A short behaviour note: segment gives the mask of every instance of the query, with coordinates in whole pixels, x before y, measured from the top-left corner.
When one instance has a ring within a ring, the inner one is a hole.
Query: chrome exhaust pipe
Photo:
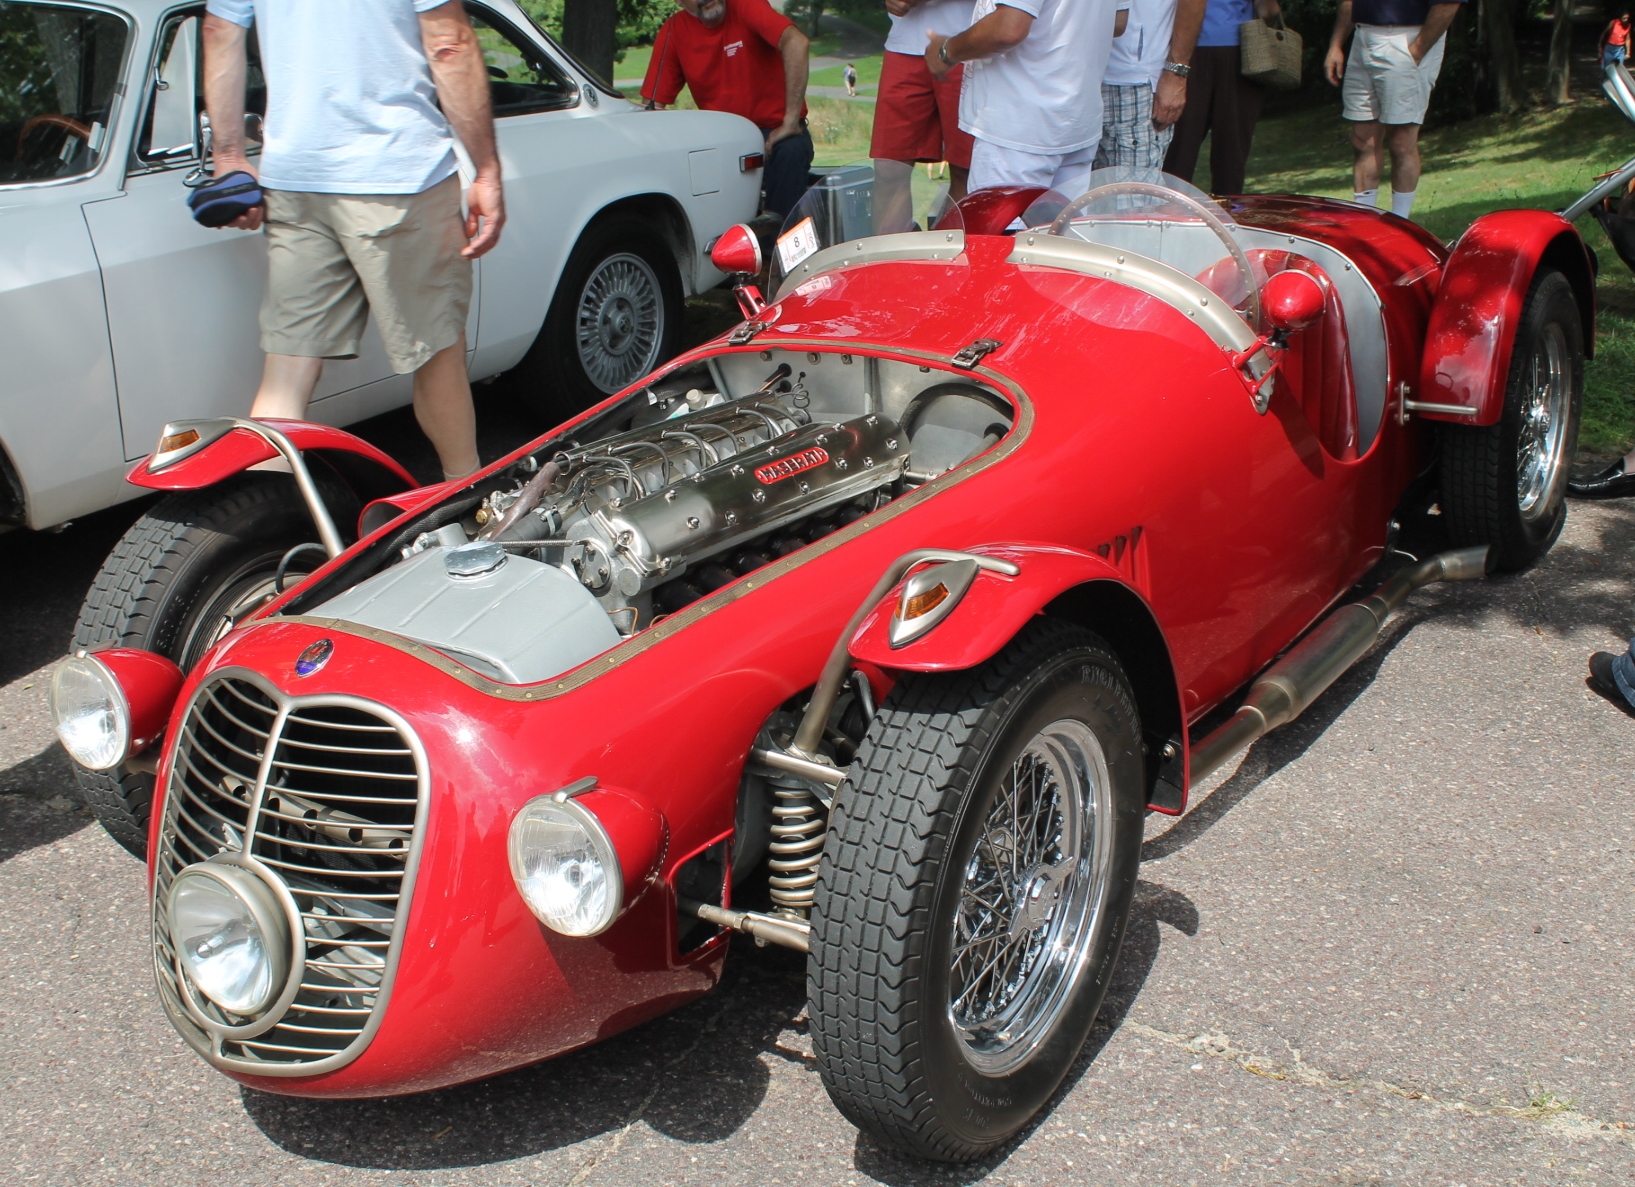
[[[730,930],[739,931],[751,936],[761,945],[772,943],[805,953],[809,951],[810,923],[754,912],[736,911],[683,898],[678,901],[680,908],[702,920]]]
[[[1434,582],[1472,580],[1486,575],[1489,559],[1489,545],[1443,552],[1399,571],[1371,596],[1338,609],[1253,682],[1243,704],[1230,719],[1190,749],[1190,783],[1196,785],[1232,757],[1270,731],[1295,719],[1372,646],[1390,615],[1402,605],[1413,591]]]

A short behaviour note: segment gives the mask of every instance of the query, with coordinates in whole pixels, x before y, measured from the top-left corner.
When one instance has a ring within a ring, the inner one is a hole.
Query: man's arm
[[[467,258],[477,258],[496,245],[505,220],[501,167],[497,152],[491,107],[489,83],[485,60],[460,0],[453,0],[419,14],[423,46],[442,110],[468,154],[477,173],[467,192],[468,211],[465,229],[469,242],[461,253]]]
[[[1189,65],[1200,33],[1207,0],[1179,0],[1176,10],[1167,60],[1176,64]],[[1181,115],[1186,103],[1187,79],[1165,69],[1161,73],[1155,90],[1153,116],[1155,126],[1162,129],[1174,124]]]
[[[809,39],[791,23],[781,33],[777,45],[782,61],[785,84],[785,114],[782,124],[767,134],[765,140],[765,150],[768,154],[777,142],[801,132],[801,112],[804,105],[809,73]]]
[[[1415,39],[1409,46],[1409,50],[1416,63],[1420,63],[1447,31],[1463,4],[1455,2],[1435,4],[1431,7]]]
[[[247,157],[244,130],[247,69],[247,28],[207,12],[202,29],[204,56],[204,84],[205,102],[212,130],[213,176],[220,177],[235,171],[257,174]],[[257,230],[262,226],[264,207],[255,206],[227,225],[236,229]]]
[[[984,58],[1008,51],[1026,39],[1035,18],[1028,12],[1002,4],[963,32],[950,37],[930,33],[925,56],[928,68],[936,79],[945,77],[955,64]]]
[[[1324,68],[1326,76],[1331,85],[1340,86],[1343,80],[1346,64],[1346,46],[1354,27],[1352,16],[1352,0],[1342,0],[1338,8],[1330,45],[1325,58]]]

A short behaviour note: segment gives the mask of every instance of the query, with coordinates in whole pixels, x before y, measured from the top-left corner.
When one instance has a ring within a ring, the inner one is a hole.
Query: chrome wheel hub
[[[1550,507],[1565,463],[1564,451],[1570,394],[1573,380],[1566,336],[1559,324],[1546,325],[1531,360],[1517,446],[1517,504],[1523,519],[1536,519]]]
[[[988,1075],[1000,1074],[1025,1062],[1053,1030],[1085,968],[1111,872],[1111,795],[1105,756],[1092,731],[1081,722],[1065,719],[1050,724],[1029,740],[1004,776],[966,867],[954,916],[948,1011],[965,1059]]]
[[[579,359],[588,377],[602,392],[616,392],[650,370],[656,363],[664,332],[664,310],[660,280],[646,260],[634,254],[622,253],[606,258],[589,276],[582,292],[577,313],[576,337]]]

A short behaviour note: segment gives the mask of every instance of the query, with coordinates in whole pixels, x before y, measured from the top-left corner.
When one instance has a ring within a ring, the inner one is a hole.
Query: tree
[[[1570,70],[1572,39],[1572,26],[1571,22],[1572,0],[1554,0],[1553,24],[1549,50],[1548,80],[1546,89],[1548,102],[1558,105],[1570,102]]]
[[[617,45],[618,6],[615,0],[565,0],[562,11],[562,41],[565,48],[601,79],[611,86]]]
[[[1524,105],[1526,98],[1514,29],[1513,0],[1481,0],[1483,29],[1487,39],[1497,111],[1511,115]]]

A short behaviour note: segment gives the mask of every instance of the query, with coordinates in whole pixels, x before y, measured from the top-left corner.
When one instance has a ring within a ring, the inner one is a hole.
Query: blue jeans
[[[814,146],[809,130],[803,125],[801,132],[777,142],[764,164],[762,177],[763,189],[763,210],[782,216],[788,214],[804,194],[809,184],[810,169],[814,154]]]
[[[1602,69],[1615,62],[1622,62],[1626,61],[1627,46],[1609,44],[1604,48],[1601,61]]]

